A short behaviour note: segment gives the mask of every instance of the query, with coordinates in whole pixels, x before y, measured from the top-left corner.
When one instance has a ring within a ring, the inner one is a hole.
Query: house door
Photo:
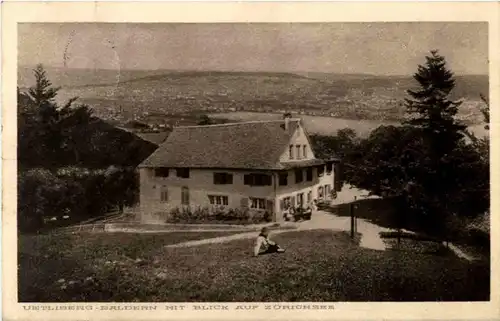
[[[297,193],[297,207],[303,207],[304,202],[303,201],[304,195],[303,193],[299,193],[298,195]]]
[[[332,186],[329,185],[324,185],[324,195],[326,200],[330,199],[331,197],[331,191],[330,187]]]

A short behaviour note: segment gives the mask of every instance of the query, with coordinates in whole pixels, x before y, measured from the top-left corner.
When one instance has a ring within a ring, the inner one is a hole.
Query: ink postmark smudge
[[[99,75],[95,74],[95,82],[99,83],[104,81],[106,84],[114,83],[109,93],[113,97],[118,90],[121,79],[121,67],[120,56],[117,49],[117,45],[113,40],[108,38],[95,39],[100,45],[95,46],[95,55],[89,56],[82,53],[81,47],[88,45],[84,43],[78,43],[85,40],[79,39],[76,30],[72,30],[65,45],[62,57],[63,67],[68,70],[75,68],[92,69],[96,72],[100,69],[114,70],[117,74],[113,77],[111,74],[111,78],[106,77],[108,80],[99,79]],[[95,44],[97,42],[91,41]]]
[[[74,30],[72,30],[68,38],[63,54],[63,64],[66,69],[68,66],[68,62],[71,58],[69,51],[70,46],[76,33],[76,31]]]

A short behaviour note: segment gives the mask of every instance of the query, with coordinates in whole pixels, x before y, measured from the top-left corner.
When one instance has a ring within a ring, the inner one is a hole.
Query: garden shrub
[[[238,224],[262,223],[271,220],[270,214],[266,212],[253,211],[247,208],[234,208],[212,207],[176,207],[170,211],[166,221],[168,223],[215,223]]]

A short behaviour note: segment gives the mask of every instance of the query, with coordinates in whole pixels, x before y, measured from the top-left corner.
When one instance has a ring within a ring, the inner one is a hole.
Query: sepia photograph
[[[4,319],[9,320],[47,320],[260,319],[290,320],[309,319],[482,319],[499,317],[495,239],[498,235],[495,194],[494,142],[498,120],[492,105],[499,104],[498,16],[487,14],[488,4],[466,10],[467,5],[300,4],[103,4],[49,4],[24,7],[8,4],[13,14],[2,22],[2,216]]]
[[[376,23],[238,23],[185,24],[79,23],[27,23],[18,25],[18,297],[20,302],[205,302],[426,301],[488,301],[490,296],[489,178],[488,25],[480,22]]]

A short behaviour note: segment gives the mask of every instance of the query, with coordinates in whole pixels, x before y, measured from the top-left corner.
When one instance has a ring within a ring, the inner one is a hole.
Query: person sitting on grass
[[[269,239],[269,230],[267,227],[263,227],[260,233],[257,238],[254,250],[254,256],[255,256],[272,253],[282,253],[286,251],[282,248],[276,243]]]

